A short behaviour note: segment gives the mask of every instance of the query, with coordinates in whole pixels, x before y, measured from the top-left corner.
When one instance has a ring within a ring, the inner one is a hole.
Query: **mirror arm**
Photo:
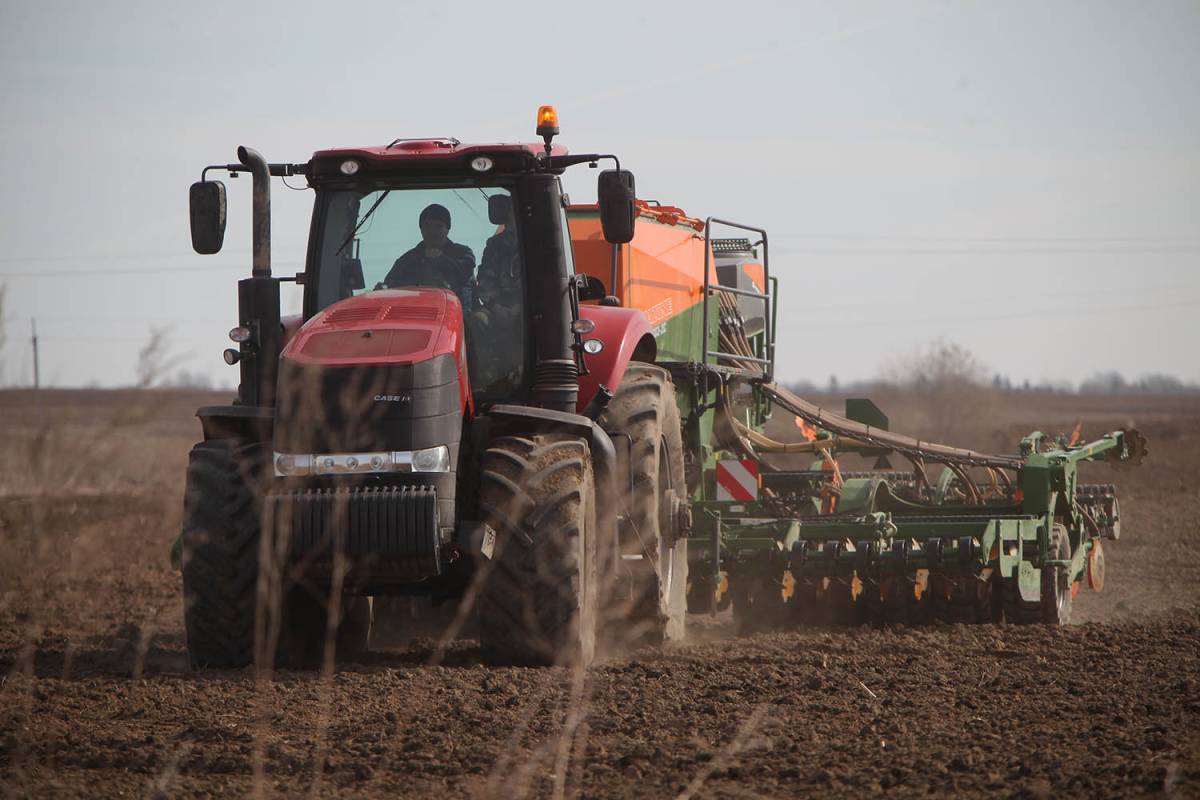
[[[617,170],[620,170],[620,165],[618,157],[613,154],[576,154],[578,155],[555,156],[550,157],[548,166],[552,169],[564,169],[568,167],[582,163],[588,163],[594,167],[598,161],[608,159],[614,161]]]
[[[612,242],[611,277],[609,289],[612,296],[617,296],[618,267],[621,248],[621,244]]]
[[[269,175],[275,177],[288,177],[296,175],[308,175],[308,164],[282,163],[270,163],[268,167]],[[203,168],[201,180],[207,182],[207,172],[211,170],[224,170],[228,172],[231,178],[237,178],[241,172],[248,171],[246,165],[239,163],[237,164],[227,164],[209,165]]]
[[[230,173],[230,178],[237,178],[239,172],[246,171],[246,167],[241,164],[226,164],[222,165],[210,165],[203,168],[201,178],[202,181],[207,181],[207,172],[211,170],[224,170]]]

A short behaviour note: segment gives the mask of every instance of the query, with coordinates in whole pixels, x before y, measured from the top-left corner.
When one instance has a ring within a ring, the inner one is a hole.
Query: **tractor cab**
[[[566,230],[563,209],[550,203],[550,220],[518,219],[518,208],[532,206],[529,195],[557,192],[557,180],[521,180],[520,170],[527,157],[537,164],[532,146],[462,146],[455,140],[421,140],[396,143],[385,148],[322,152],[314,156],[310,178],[316,194],[306,276],[304,317],[309,319],[336,304],[339,319],[367,319],[401,327],[429,319],[444,302],[458,302],[461,311],[472,403],[510,402],[528,395],[535,364],[528,296],[530,271],[569,282],[575,273],[568,239],[561,242],[560,255],[530,246],[548,229]],[[420,339],[401,335],[394,344],[401,349],[415,345]],[[396,305],[379,320],[363,309]]]
[[[238,286],[239,317],[225,361],[242,369],[238,395],[233,404],[199,409],[206,439],[193,449],[181,542],[190,653],[197,665],[231,666],[246,663],[259,624],[250,573],[261,569],[282,609],[280,653],[309,654],[325,630],[345,630],[348,642],[364,645],[362,616],[370,598],[418,595],[441,601],[477,595],[482,645],[497,660],[548,663],[592,657],[598,559],[610,570],[619,562],[616,435],[623,443],[644,436],[649,412],[658,420],[645,469],[672,471],[666,485],[682,487],[682,457],[658,458],[658,443],[678,436],[668,375],[630,363],[653,352],[653,335],[641,311],[580,303],[606,297],[602,281],[576,274],[560,176],[569,166],[617,158],[599,154],[572,155],[551,143],[559,128],[552,106],[538,111],[539,144],[465,145],[455,139],[397,139],[384,146],[322,150],[304,164],[269,164],[255,151],[239,147],[237,164],[210,166],[191,190],[192,239],[198,253],[214,253],[222,246],[225,217],[224,186],[206,178],[207,171],[250,172],[254,179],[253,270]],[[314,195],[300,324],[280,324],[279,283],[270,266],[270,177],[303,174]],[[615,250],[633,236],[633,176],[617,165],[599,174],[598,193],[605,238]],[[637,612],[653,632],[682,627],[681,591],[664,591],[649,559],[636,579]],[[636,506],[640,543],[658,538],[656,480]],[[670,615],[657,608],[661,597],[674,598]],[[610,399],[623,416],[604,415]],[[235,636],[218,629],[234,618]]]

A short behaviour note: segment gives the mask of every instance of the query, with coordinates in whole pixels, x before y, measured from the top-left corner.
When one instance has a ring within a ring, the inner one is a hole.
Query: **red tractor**
[[[240,386],[233,404],[199,409],[204,438],[190,453],[181,541],[187,643],[193,666],[231,668],[255,662],[312,665],[331,652],[346,657],[367,647],[372,597],[417,596],[459,603],[463,617],[476,615],[483,655],[497,663],[587,663],[593,656],[599,615],[617,607],[640,642],[682,636],[687,575],[685,492],[678,412],[671,377],[653,365],[656,341],[642,312],[620,307],[598,279],[575,273],[560,176],[569,166],[611,159],[617,168],[599,173],[598,192],[604,235],[616,253],[634,234],[633,176],[608,154],[571,155],[551,143],[559,128],[552,107],[542,107],[537,130],[544,143],[465,145],[454,139],[395,140],[384,146],[323,150],[303,164],[269,164],[253,149],[238,148],[238,163],[208,167],[190,192],[193,247],[201,254],[220,250],[225,226],[225,186],[205,178],[210,169],[253,177],[253,272],[239,283],[239,321],[225,362],[240,365]],[[303,174],[315,195],[305,270],[292,278],[271,274],[269,178]],[[302,317],[281,319],[279,283],[286,280],[303,285]]]

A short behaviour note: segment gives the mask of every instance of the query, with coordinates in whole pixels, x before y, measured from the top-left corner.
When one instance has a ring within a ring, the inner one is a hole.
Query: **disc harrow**
[[[694,574],[703,575],[696,610],[716,608],[731,601],[739,629],[745,631],[785,625],[901,624],[1066,621],[1072,599],[1084,579],[1094,591],[1103,587],[1105,566],[1101,541],[1121,536],[1120,507],[1112,484],[1078,484],[1077,465],[1099,459],[1119,467],[1139,464],[1147,455],[1145,440],[1135,429],[1116,431],[1088,444],[1079,444],[1079,431],[1053,440],[1037,431],[1022,439],[1015,454],[990,454],[927,441],[888,430],[886,416],[868,400],[848,400],[845,415],[833,413],[770,381],[762,357],[770,348],[748,336],[738,301],[723,291],[719,304],[719,388],[714,432],[721,448],[738,458],[715,463],[716,483],[720,485],[723,462],[758,477],[757,490],[734,498],[704,490],[705,499],[695,503],[691,547]],[[734,397],[748,393],[754,398],[794,415],[805,441],[780,442],[767,437],[736,409]],[[809,470],[777,469],[764,454],[807,454],[817,457]],[[843,472],[837,458],[845,452],[878,457],[879,470]],[[887,456],[906,458],[912,470],[893,470]],[[931,480],[931,466],[942,470]]]
[[[1123,464],[1145,457],[1144,441],[1136,431],[1115,431],[1091,443],[1042,450],[1046,437],[1038,432],[1025,439],[1021,456],[993,456],[925,443],[836,423],[836,432],[825,429],[808,445],[823,457],[811,469],[792,471],[762,469],[763,461],[738,460],[758,470],[760,491],[752,500],[695,503],[692,554],[713,576],[711,586],[726,585],[740,631],[800,625],[979,623],[1005,620],[1019,624],[1063,620],[1082,581],[1098,591],[1105,581],[1102,540],[1120,537],[1120,507],[1112,484],[1078,484],[1076,467],[1083,461],[1102,460]],[[842,472],[829,468],[827,459],[842,452],[870,452],[903,441],[914,471]],[[944,468],[936,482],[925,477],[926,459],[942,461]],[[823,413],[818,417],[827,422],[835,416]]]

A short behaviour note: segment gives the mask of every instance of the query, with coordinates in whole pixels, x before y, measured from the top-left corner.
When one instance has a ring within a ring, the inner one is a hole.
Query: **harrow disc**
[[[800,626],[815,626],[832,624],[822,614],[822,603],[824,594],[828,590],[829,580],[825,578],[803,578],[796,581],[793,588],[792,595],[787,602],[789,623]]]
[[[941,572],[931,573],[928,579],[928,606],[930,616],[943,622],[971,624],[995,621],[996,611],[999,606],[994,597],[994,582],[989,568],[978,574],[951,575]]]
[[[781,573],[754,573],[732,576],[730,590],[735,626],[739,635],[782,627],[788,616],[785,596],[786,580],[791,574],[781,570]]]
[[[827,627],[843,626],[855,623],[856,596],[861,590],[857,577],[849,579],[824,577],[798,584],[796,593],[791,601],[796,609],[791,618],[801,624]]]
[[[883,615],[882,622],[893,624],[917,625],[927,623],[930,617],[930,604],[927,590],[928,580],[928,570],[917,570],[912,573],[890,577],[883,582]]]
[[[1089,588],[1094,591],[1099,591],[1103,589],[1105,579],[1106,567],[1105,557],[1101,540],[1097,539],[1092,542],[1092,546],[1088,554],[1087,569],[1087,577]]]

